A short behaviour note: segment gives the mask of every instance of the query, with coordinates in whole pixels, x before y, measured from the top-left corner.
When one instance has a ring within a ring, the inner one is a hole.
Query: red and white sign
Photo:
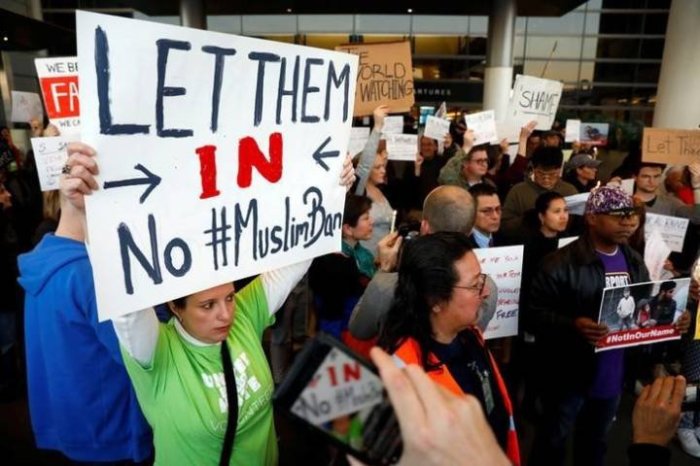
[[[602,351],[606,349],[621,348],[665,341],[678,339],[682,336],[677,329],[672,325],[666,325],[649,328],[642,328],[631,330],[618,331],[610,333],[603,339],[599,342],[596,351]]]
[[[34,60],[46,109],[50,122],[58,127],[62,135],[69,134],[75,134],[80,132],[80,110],[78,76],[78,66],[77,57],[64,57],[60,58],[39,58]]]

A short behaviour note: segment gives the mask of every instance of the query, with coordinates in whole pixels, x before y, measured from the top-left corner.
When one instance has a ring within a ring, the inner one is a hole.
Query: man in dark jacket
[[[594,353],[594,347],[608,332],[608,327],[597,322],[602,294],[605,288],[649,281],[649,275],[642,258],[625,244],[636,228],[632,198],[619,188],[606,186],[593,191],[587,202],[585,213],[586,231],[578,240],[548,256],[531,284],[530,307],[533,314],[539,355],[538,362],[544,380],[542,398],[544,413],[538,427],[530,464],[543,465],[563,465],[566,441],[576,425],[574,448],[574,465],[603,465],[606,446],[606,436],[616,413],[622,388],[624,349]],[[689,314],[677,323],[681,331],[686,331],[689,324]]]

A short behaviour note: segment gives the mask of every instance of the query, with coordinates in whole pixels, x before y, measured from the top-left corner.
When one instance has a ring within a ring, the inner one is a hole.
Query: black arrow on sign
[[[136,178],[124,180],[113,181],[105,182],[103,186],[105,190],[108,189],[128,186],[145,185],[149,185],[141,196],[139,200],[142,205],[150,193],[158,186],[161,181],[160,177],[152,173],[141,164],[137,164],[134,168],[142,172],[145,176],[145,178]]]
[[[323,159],[328,158],[334,158],[340,156],[340,152],[339,150],[323,152],[323,150],[332,138],[329,136],[314,153],[312,157],[319,165],[327,171],[329,171],[329,166],[325,163]]]

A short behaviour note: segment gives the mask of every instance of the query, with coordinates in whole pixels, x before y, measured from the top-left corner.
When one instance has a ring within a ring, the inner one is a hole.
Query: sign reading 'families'
[[[75,134],[80,132],[80,112],[78,78],[78,62],[77,57],[66,57],[62,58],[35,58],[35,64],[47,112],[50,122],[59,128],[61,134]]]
[[[529,122],[535,120],[539,129],[550,129],[554,120],[562,93],[563,87],[562,82],[549,80],[523,75],[517,75],[510,100],[506,119],[512,121],[519,127],[523,126]]]
[[[700,130],[684,130],[670,129],[644,128],[643,134],[642,149],[643,161],[670,164],[687,165],[695,161],[700,161]]]
[[[523,253],[523,245],[492,248],[479,248],[473,250],[481,265],[482,272],[489,275],[494,281],[498,288],[498,299],[495,313],[484,333],[486,339],[498,338],[516,335],[518,331],[518,315]]]
[[[681,335],[674,325],[685,309],[688,297],[690,278],[651,282],[624,286],[604,288],[598,322],[607,326],[610,332],[597,343],[596,352],[617,348],[655,343],[669,340],[680,339]]]
[[[100,319],[110,318],[237,279],[338,250],[345,192],[337,182],[348,144],[352,116],[357,58],[348,54],[83,12],[77,12],[77,28],[83,140],[97,149],[100,189],[88,198],[87,208],[91,253]]]
[[[354,116],[363,116],[372,114],[373,109],[382,104],[388,105],[393,113],[408,112],[414,103],[414,88],[410,42],[400,42],[369,44],[353,44],[338,46],[336,50],[359,56],[359,66],[357,74],[357,88],[355,97]]]

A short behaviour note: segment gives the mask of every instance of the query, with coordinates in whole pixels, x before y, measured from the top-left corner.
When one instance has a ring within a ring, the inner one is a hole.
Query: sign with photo
[[[610,332],[597,343],[596,352],[619,348],[649,344],[681,338],[674,325],[686,308],[688,298],[690,278],[651,282],[607,288],[603,292],[600,308],[598,322],[607,326]]]

